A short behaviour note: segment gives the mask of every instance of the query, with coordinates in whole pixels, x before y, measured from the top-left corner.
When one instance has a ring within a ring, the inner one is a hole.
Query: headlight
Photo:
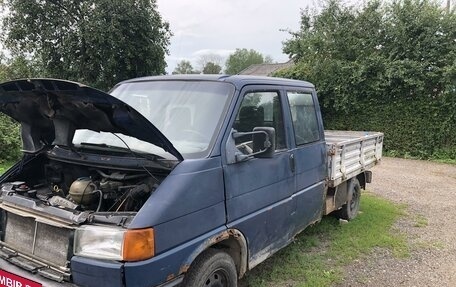
[[[78,256],[102,259],[124,261],[138,261],[150,258],[154,256],[154,233],[152,228],[131,230],[119,228],[87,225],[79,228],[75,230],[74,250],[74,254]]]

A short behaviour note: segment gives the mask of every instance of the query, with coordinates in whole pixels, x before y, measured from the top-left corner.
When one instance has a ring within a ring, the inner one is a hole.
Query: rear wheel
[[[220,250],[213,249],[209,249],[198,257],[190,269],[184,279],[183,286],[188,287],[200,287],[204,286],[211,287],[237,287],[237,271],[233,260],[230,255]]]
[[[347,203],[343,205],[341,209],[340,210],[339,209],[337,214],[339,218],[344,219],[349,221],[355,218],[357,215],[359,211],[360,203],[361,191],[361,187],[359,182],[357,178],[353,178],[349,184],[349,189],[348,194]]]

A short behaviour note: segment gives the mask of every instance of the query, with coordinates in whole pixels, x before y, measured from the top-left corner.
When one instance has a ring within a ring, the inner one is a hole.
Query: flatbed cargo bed
[[[328,170],[329,186],[334,187],[338,185],[342,182],[351,178],[371,168],[381,160],[383,140],[384,134],[379,132],[342,131],[327,130],[325,135],[328,153]]]

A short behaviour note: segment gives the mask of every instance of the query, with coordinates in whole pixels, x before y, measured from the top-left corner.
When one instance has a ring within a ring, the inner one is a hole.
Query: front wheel
[[[188,287],[200,287],[204,286],[215,287],[237,287],[237,271],[233,260],[230,255],[220,250],[213,249],[209,249],[198,257],[183,280],[183,286]]]
[[[357,178],[353,178],[349,184],[349,188],[347,200],[347,203],[343,205],[341,209],[337,212],[338,217],[342,219],[347,220],[349,221],[354,219],[357,215],[359,211],[360,203],[361,191],[361,187],[359,182]]]

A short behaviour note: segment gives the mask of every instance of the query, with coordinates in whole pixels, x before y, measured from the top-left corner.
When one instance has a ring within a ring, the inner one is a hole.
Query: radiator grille
[[[49,263],[57,267],[67,267],[69,259],[69,255],[71,255],[72,244],[70,244],[72,236],[72,230],[53,226],[39,222],[32,218],[23,217],[10,212],[8,212],[4,236],[4,242],[9,246],[17,251],[26,255],[30,255],[39,260],[43,260],[43,262]]]

